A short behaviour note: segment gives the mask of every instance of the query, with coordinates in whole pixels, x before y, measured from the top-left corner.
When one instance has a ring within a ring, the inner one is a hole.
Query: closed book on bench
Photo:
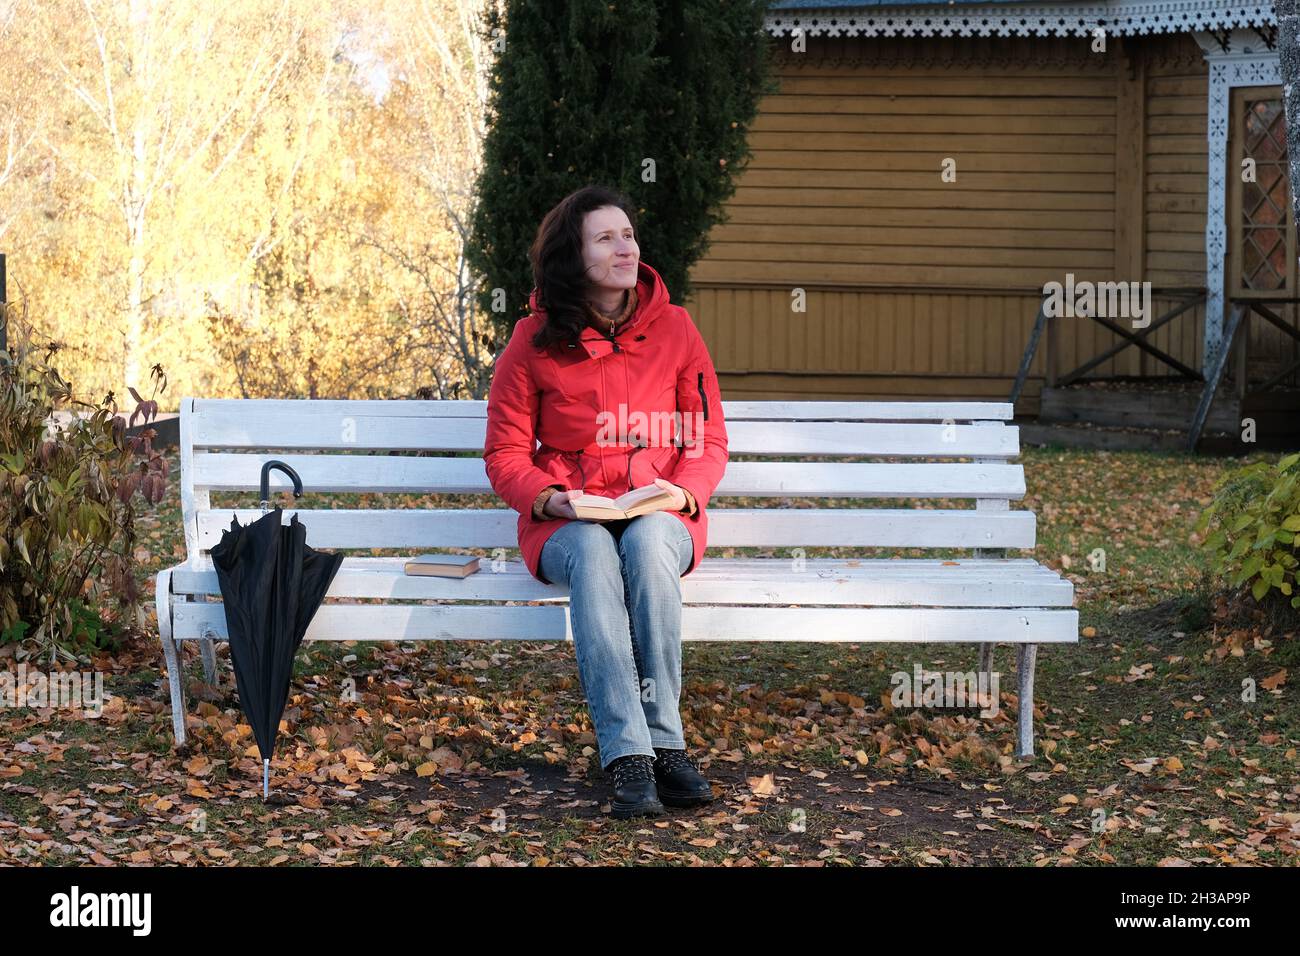
[[[672,502],[672,494],[654,483],[630,491],[614,499],[598,495],[584,494],[569,501],[578,517],[584,519],[613,519],[630,518],[659,509],[663,503]]]
[[[479,557],[471,555],[464,555],[445,553],[429,553],[412,558],[405,563],[405,574],[412,575],[454,577],[465,577],[479,570]]]

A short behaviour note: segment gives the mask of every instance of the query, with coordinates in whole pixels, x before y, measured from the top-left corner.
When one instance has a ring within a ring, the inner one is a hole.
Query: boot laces
[[[699,771],[685,750],[656,749],[657,761],[663,770],[670,773],[682,770],[688,770]]]
[[[621,787],[638,779],[654,781],[651,759],[646,755],[634,754],[620,758],[614,762],[611,768],[616,786]]]

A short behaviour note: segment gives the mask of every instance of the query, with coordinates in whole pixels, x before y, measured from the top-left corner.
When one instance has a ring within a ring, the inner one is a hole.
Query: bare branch
[[[89,0],[83,0],[83,4],[89,17],[100,58],[105,89],[106,101],[103,111],[106,125],[113,137],[115,150],[120,152],[122,148],[121,139],[118,128],[115,104],[112,89],[111,60],[108,54],[106,38],[95,17]]]

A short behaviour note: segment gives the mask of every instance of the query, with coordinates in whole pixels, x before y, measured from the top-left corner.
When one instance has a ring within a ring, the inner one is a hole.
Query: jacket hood
[[[664,312],[670,303],[669,293],[660,275],[644,261],[639,261],[636,288],[638,303],[634,314],[626,322],[624,328],[640,327]],[[539,290],[534,287],[529,297],[530,310],[534,315],[545,316],[545,310],[538,305]]]

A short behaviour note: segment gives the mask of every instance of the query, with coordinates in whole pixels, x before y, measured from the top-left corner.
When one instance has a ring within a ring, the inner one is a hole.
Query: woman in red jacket
[[[495,367],[488,403],[484,464],[491,486],[518,515],[518,540],[525,565],[538,580],[569,587],[571,624],[580,680],[597,734],[601,765],[614,776],[613,816],[663,814],[664,806],[692,806],[712,800],[712,791],[687,754],[678,703],[681,683],[681,577],[697,567],[707,544],[707,505],[728,463],[727,438],[716,374],[705,343],[686,310],[672,303],[658,273],[640,260],[633,226],[634,206],[619,192],[588,186],[566,197],[545,216],[530,252],[535,284],[528,316],[518,322]],[[570,500],[584,492],[612,497],[654,483],[671,496],[661,509],[629,519],[598,521],[578,519]]]

